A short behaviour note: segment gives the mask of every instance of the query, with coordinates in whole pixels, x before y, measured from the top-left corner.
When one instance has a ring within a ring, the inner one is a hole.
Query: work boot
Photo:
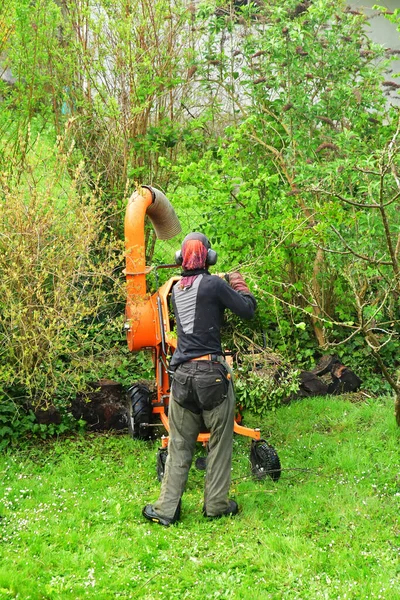
[[[177,507],[174,515],[172,518],[164,517],[160,515],[154,510],[153,505],[149,504],[144,507],[142,511],[143,516],[147,519],[151,521],[161,525],[167,527],[173,524],[178,521],[180,517],[181,507],[181,500],[180,500]]]
[[[204,516],[210,519],[217,519],[222,517],[223,516],[233,516],[237,514],[238,514],[239,510],[238,505],[235,500],[229,499],[228,503],[228,507],[223,513],[216,515],[209,515],[207,514],[205,506],[203,506],[203,516]]]

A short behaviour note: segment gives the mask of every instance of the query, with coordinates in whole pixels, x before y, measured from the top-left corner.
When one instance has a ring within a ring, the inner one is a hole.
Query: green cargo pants
[[[220,515],[229,508],[228,497],[231,479],[232,446],[234,422],[235,398],[231,371],[222,358],[219,364],[206,361],[187,362],[177,368],[172,385],[168,414],[170,430],[166,467],[159,498],[154,505],[154,510],[161,516],[172,519],[180,499],[184,491],[193,457],[197,437],[204,423],[210,432],[205,482],[204,505],[208,516]]]

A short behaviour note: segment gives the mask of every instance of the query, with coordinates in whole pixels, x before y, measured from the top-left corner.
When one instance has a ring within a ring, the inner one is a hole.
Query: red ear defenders
[[[175,261],[177,265],[182,265],[183,261],[182,249],[186,241],[193,239],[196,239],[201,241],[207,250],[207,254],[206,263],[207,266],[212,266],[216,264],[218,256],[216,251],[211,248],[211,244],[206,236],[200,233],[194,232],[186,236],[182,243],[181,249],[175,252]]]

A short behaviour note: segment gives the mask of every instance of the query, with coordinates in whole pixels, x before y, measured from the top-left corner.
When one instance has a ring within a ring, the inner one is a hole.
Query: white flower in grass
[[[89,568],[88,572],[88,576],[87,581],[84,582],[85,587],[94,587],[96,583],[96,581],[94,575],[94,568]]]

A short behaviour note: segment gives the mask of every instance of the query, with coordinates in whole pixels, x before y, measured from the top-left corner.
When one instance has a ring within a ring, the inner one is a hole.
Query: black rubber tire
[[[166,448],[159,448],[157,455],[157,477],[160,482],[161,482],[164,476],[165,472],[165,467],[168,454],[168,449]]]
[[[195,466],[195,467],[197,470],[204,471],[206,470],[206,465],[207,457],[205,456],[201,456],[197,458],[196,457]]]
[[[250,454],[250,460],[252,469],[252,473],[255,478],[259,480],[265,479],[267,475],[274,481],[278,481],[281,475],[281,464],[276,450],[264,440],[262,439],[257,441],[253,439]]]
[[[145,425],[151,423],[152,414],[151,395],[149,388],[142,384],[134,384],[128,389],[127,394],[129,405],[130,415],[128,427],[130,434],[133,438],[144,439],[150,439],[151,435],[151,428]]]

